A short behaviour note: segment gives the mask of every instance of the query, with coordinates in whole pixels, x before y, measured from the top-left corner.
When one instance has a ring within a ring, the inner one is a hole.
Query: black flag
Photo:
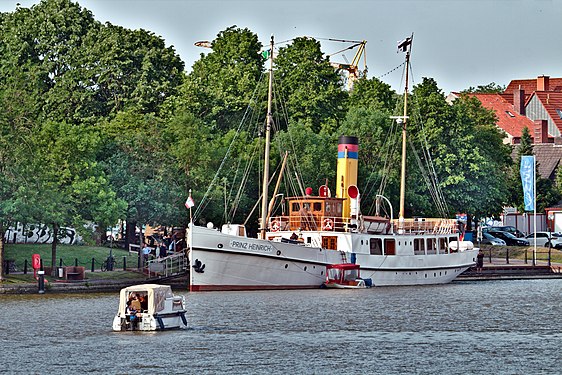
[[[407,38],[399,42],[398,43],[398,51],[396,52],[407,52],[409,46],[411,45],[412,41],[412,37],[407,37]]]

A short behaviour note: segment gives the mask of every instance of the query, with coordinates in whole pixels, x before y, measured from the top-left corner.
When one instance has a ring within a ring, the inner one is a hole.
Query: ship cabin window
[[[449,245],[452,242],[454,242],[458,240],[456,237],[450,237],[449,240]],[[449,247],[449,251],[450,253],[453,252],[458,252],[458,250],[450,249]]]
[[[382,255],[382,240],[379,238],[371,238],[370,241],[370,254],[373,255]]]
[[[396,244],[394,239],[385,239],[384,245],[385,247],[385,255],[396,255]]]
[[[439,238],[439,252],[440,254],[444,254],[448,253],[448,243],[447,238]]]
[[[431,239],[427,239],[427,254],[436,254],[437,252],[437,242],[435,238],[429,238]]]
[[[423,238],[418,238],[414,239],[414,254],[417,255],[424,255],[425,253],[425,242]]]
[[[300,204],[297,202],[293,202],[292,205],[291,211],[294,212],[298,212],[300,209]]]
[[[322,246],[324,249],[337,250],[337,237],[335,236],[323,236],[322,239]]]
[[[313,211],[321,212],[322,210],[322,203],[320,202],[314,202],[313,205]]]

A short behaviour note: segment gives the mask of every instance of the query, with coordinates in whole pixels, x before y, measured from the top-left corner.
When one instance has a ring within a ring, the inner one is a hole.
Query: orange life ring
[[[328,231],[333,229],[333,220],[329,218],[325,218],[323,222],[323,229]]]
[[[271,230],[274,232],[276,232],[280,230],[280,225],[278,220],[274,220],[271,225]]]

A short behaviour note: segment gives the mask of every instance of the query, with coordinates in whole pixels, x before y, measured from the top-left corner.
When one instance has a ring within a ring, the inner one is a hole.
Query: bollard
[[[75,260],[74,266],[77,267],[78,265],[78,260],[76,257]]]
[[[548,254],[548,266],[551,266],[551,248],[549,245]]]
[[[507,246],[506,251],[506,264],[509,264],[509,249]]]
[[[29,260],[25,259],[24,264],[24,268],[23,273],[26,275],[28,271],[28,261]]]
[[[60,258],[59,263],[59,267],[63,267],[63,260],[64,259]]]
[[[40,270],[36,273],[38,273],[38,292],[39,294],[43,294],[45,293],[44,282],[44,274],[43,261],[41,258],[40,265]]]
[[[526,248],[525,252],[525,256],[524,260],[525,264],[528,264],[528,251]]]
[[[490,247],[489,252],[489,262],[491,265],[492,261],[492,251]]]
[[[92,258],[91,268],[91,272],[94,272],[95,262],[95,258]]]
[[[127,269],[127,258],[125,255],[123,258],[123,270],[126,271]]]

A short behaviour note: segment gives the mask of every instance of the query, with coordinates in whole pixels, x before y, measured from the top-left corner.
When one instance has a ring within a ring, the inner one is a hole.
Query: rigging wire
[[[261,85],[258,83],[261,83],[263,79],[264,73],[262,73],[254,91],[252,95],[251,99],[244,113],[233,138],[227,149],[227,151],[224,156],[213,178],[201,200],[201,203],[197,207],[193,216],[194,221],[198,218],[210,202],[209,196],[212,189],[215,185],[218,178],[225,164],[228,159],[233,148],[235,142],[240,134],[242,127],[245,123],[248,117],[251,112],[253,102],[257,105],[256,97],[259,89]]]

